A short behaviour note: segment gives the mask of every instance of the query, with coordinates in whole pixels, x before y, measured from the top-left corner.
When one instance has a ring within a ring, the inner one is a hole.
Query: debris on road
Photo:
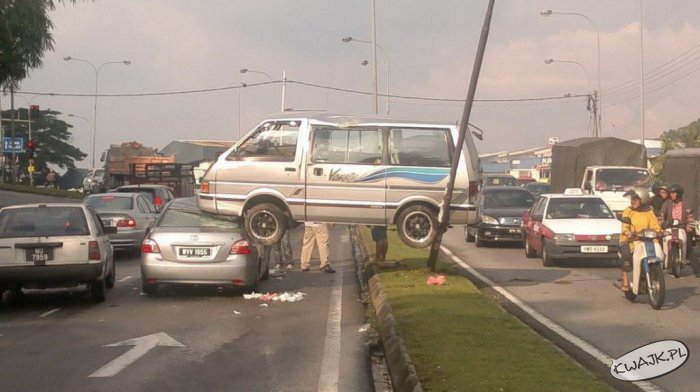
[[[444,275],[440,274],[438,275],[430,275],[427,280],[427,285],[438,285],[443,286],[446,282],[446,278]]]
[[[370,324],[365,324],[359,328],[358,331],[359,332],[361,333],[366,332],[370,329]]]
[[[287,292],[281,293],[271,292],[266,293],[257,293],[245,294],[243,295],[244,299],[258,299],[262,301],[268,302],[272,301],[287,302],[296,302],[302,300],[306,294],[302,292],[291,293]]]
[[[240,315],[241,313],[241,312],[234,310],[234,314],[236,315]]]
[[[262,307],[266,307],[270,306],[266,303],[263,303],[258,306]]]

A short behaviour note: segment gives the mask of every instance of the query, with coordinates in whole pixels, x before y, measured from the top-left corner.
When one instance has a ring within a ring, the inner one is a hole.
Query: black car
[[[525,189],[529,191],[535,198],[543,194],[549,193],[551,189],[551,185],[549,184],[537,182],[533,182],[525,185]]]
[[[521,225],[523,212],[531,207],[534,201],[532,194],[523,188],[514,186],[504,186],[502,187],[489,187],[482,189],[478,201],[479,218],[478,223],[465,228],[465,237],[467,242],[474,242],[478,248],[490,242],[517,242],[522,243]]]

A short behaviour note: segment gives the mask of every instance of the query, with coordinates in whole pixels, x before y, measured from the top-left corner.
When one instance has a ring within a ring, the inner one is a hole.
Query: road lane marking
[[[106,345],[102,347],[131,346],[135,346],[131,349],[88,376],[89,377],[110,377],[115,375],[157,346],[180,347],[184,347],[184,345],[163,332],[157,333]]]
[[[46,317],[61,310],[61,308],[55,308],[55,309],[48,311],[40,315],[39,317],[42,318]]]
[[[130,279],[132,279],[132,276],[127,276],[117,281],[120,282],[118,283],[124,282]]]
[[[610,366],[614,359],[610,356],[574,334],[522,301],[517,297],[504,288],[498,285],[469,265],[464,262],[446,247],[441,245],[441,250],[451,258],[456,263],[483,282],[491,287],[533,318],[566,340],[602,363],[606,366]],[[660,387],[653,383],[648,381],[632,382],[644,392],[665,392]]]
[[[336,274],[331,291],[323,355],[322,359],[320,376],[317,390],[320,392],[335,392],[338,390],[340,361],[341,337],[342,298],[343,278],[343,272],[339,269]]]

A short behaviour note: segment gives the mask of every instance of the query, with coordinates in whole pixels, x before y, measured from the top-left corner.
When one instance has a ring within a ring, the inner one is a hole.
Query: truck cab
[[[623,196],[626,191],[634,187],[650,188],[653,182],[652,178],[647,168],[628,166],[590,166],[585,169],[581,187],[585,194],[597,195],[602,198],[611,209],[615,212],[620,212],[629,206],[629,200]]]

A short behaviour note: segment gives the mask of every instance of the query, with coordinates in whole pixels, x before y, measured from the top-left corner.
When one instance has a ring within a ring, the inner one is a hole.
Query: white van
[[[458,134],[456,125],[377,118],[365,118],[325,114],[289,112],[262,122],[219,158],[204,175],[200,192],[197,196],[201,210],[220,214],[244,216],[246,230],[253,241],[267,245],[278,242],[290,222],[310,221],[351,224],[381,225],[396,224],[400,238],[411,247],[428,247],[436,235],[439,208],[449,178],[450,164]],[[474,224],[477,218],[475,203],[478,188],[479,164],[477,152],[471,135],[467,134],[458,169],[450,212],[450,225]]]

